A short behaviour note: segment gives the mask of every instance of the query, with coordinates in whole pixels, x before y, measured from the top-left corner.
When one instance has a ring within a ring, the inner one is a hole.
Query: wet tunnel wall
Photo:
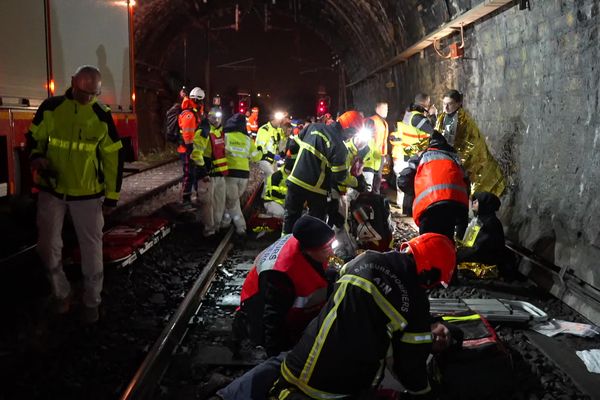
[[[530,0],[530,10],[519,10],[518,1],[465,28],[465,58],[458,60],[441,59],[431,46],[408,60],[376,74],[347,89],[354,106],[368,114],[376,100],[387,99],[390,103],[389,123],[398,120],[416,92],[429,92],[440,109],[442,94],[449,88],[459,89],[465,96],[465,107],[478,123],[492,153],[499,160],[510,185],[503,199],[502,217],[510,238],[542,254],[555,264],[572,268],[576,274],[595,286],[600,288],[600,188],[600,156],[597,149],[600,132],[599,108],[600,80],[597,63],[600,53],[598,30],[600,25],[599,0]],[[315,31],[339,57],[346,73],[346,82],[353,82],[449,21],[486,0],[380,1],[370,0],[296,0],[278,1],[272,6],[281,13],[293,13],[298,22]],[[233,1],[188,1],[143,0],[137,13],[136,44],[137,60],[160,65],[174,36],[166,32],[178,32],[194,18],[201,22],[219,9],[233,6]],[[141,96],[138,108],[160,109],[157,99]],[[160,71],[146,68],[139,76],[144,80],[160,79]],[[147,125],[146,136],[156,135],[157,116]]]

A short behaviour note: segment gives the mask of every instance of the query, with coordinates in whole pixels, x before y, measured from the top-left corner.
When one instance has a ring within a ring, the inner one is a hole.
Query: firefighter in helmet
[[[202,119],[203,109],[202,101],[206,95],[200,87],[195,87],[190,92],[189,97],[185,97],[182,102],[182,111],[179,116],[178,120],[180,129],[179,145],[177,149],[182,163],[183,174],[182,191],[183,191],[182,198],[183,202],[187,203],[191,202],[192,190],[197,190],[196,168],[191,159],[194,137]]]
[[[271,392],[275,399],[349,399],[367,395],[381,380],[386,357],[390,345],[393,352],[393,371],[404,387],[413,396],[426,398],[431,389],[428,380],[426,362],[433,346],[432,323],[426,289],[442,284],[447,285],[450,281],[455,268],[455,250],[453,242],[443,235],[427,233],[402,244],[400,250],[383,253],[371,251],[365,252],[344,266],[334,292],[317,317],[309,324],[299,342],[286,356],[280,370],[280,376]]]
[[[326,216],[327,196],[331,189],[336,187],[345,181],[348,173],[346,164],[347,152],[344,142],[345,138],[352,137],[362,126],[364,118],[358,111],[348,111],[340,116],[337,122],[327,125],[320,123],[314,123],[303,129],[295,139],[298,151],[293,169],[288,178],[288,191],[285,202],[285,211],[283,233],[290,233],[295,222],[301,216],[305,202],[308,203],[309,214],[324,220]]]

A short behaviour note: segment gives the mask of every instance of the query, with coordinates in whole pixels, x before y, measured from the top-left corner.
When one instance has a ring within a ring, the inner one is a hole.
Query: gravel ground
[[[177,222],[171,234],[138,259],[134,264],[122,269],[106,268],[100,322],[92,326],[80,325],[78,312],[79,304],[73,304],[72,311],[64,316],[53,315],[46,300],[49,290],[38,261],[33,254],[19,261],[9,274],[3,274],[0,310],[3,322],[0,326],[0,400],[17,399],[116,399],[129,381],[166,323],[202,270],[220,239],[204,240],[201,234],[201,225],[179,215],[174,217],[172,203],[179,200],[180,187],[174,187],[132,210],[128,215],[146,215],[156,212]],[[77,267],[71,267],[66,270],[76,293],[81,291],[81,277]],[[260,183],[260,174],[254,170],[244,200]]]

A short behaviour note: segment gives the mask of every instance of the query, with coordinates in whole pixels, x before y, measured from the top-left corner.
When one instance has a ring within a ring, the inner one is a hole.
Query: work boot
[[[81,311],[81,322],[85,324],[92,324],[96,323],[99,319],[99,310],[98,306],[92,307],[83,306],[83,307]]]

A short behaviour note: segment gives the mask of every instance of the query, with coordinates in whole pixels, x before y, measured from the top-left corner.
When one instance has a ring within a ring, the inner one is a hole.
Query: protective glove
[[[277,155],[274,155],[274,161],[280,161],[282,158],[279,154],[275,154]]]
[[[205,178],[208,177],[208,172],[205,166],[203,164],[202,166],[196,165],[195,170],[195,172],[197,180],[200,180]]]
[[[359,175],[357,178],[357,185],[356,190],[359,192],[365,192],[368,190],[368,186],[366,181],[364,175]]]

